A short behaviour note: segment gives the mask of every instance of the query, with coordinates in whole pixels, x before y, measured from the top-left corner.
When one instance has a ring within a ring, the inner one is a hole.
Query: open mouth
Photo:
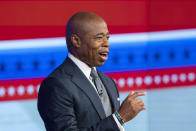
[[[101,56],[106,57],[108,53],[100,53]]]
[[[100,52],[99,54],[100,58],[104,61],[106,61],[108,57],[108,52]]]

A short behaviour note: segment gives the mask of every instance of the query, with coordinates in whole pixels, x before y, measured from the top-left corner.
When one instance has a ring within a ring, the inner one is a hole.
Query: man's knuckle
[[[139,97],[138,102],[142,102],[142,99],[140,98]]]

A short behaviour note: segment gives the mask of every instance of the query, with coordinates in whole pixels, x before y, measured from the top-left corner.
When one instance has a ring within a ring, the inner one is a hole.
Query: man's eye
[[[110,37],[111,36],[107,36],[107,41]]]
[[[96,37],[97,40],[99,40],[103,38],[104,37]]]

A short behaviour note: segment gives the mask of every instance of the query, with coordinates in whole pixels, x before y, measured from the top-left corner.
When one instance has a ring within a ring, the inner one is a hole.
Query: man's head
[[[108,40],[109,38],[109,34],[106,22],[99,16],[95,14],[88,12],[78,12],[70,18],[66,26],[66,40],[68,49],[70,53],[71,53],[76,57],[87,64],[91,67],[98,66],[102,66],[107,59],[108,58],[109,48],[109,44]]]

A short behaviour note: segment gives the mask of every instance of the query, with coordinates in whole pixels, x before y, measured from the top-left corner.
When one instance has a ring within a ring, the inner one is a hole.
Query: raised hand
[[[121,105],[120,109],[118,111],[119,115],[120,115],[124,122],[126,122],[133,119],[139,112],[146,109],[146,108],[142,100],[142,99],[136,97],[141,96],[143,96],[147,93],[143,92],[136,92],[132,91],[126,98]]]

